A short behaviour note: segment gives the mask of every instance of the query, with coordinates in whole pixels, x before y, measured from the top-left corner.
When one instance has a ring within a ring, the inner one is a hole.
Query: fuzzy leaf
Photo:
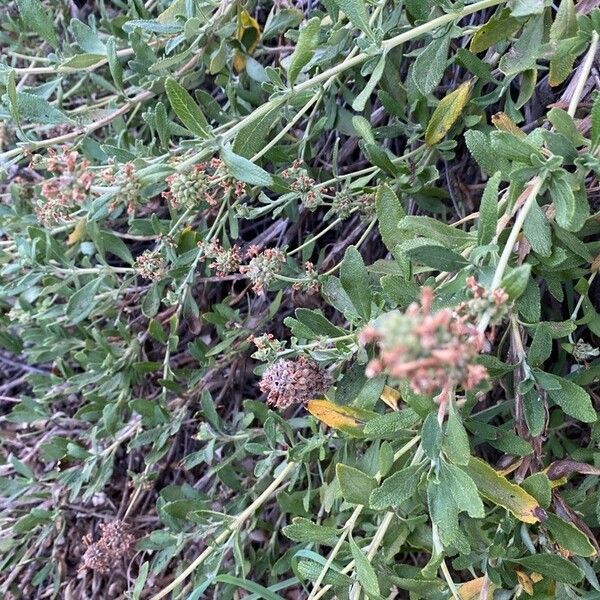
[[[370,495],[377,485],[376,480],[358,469],[338,462],[336,466],[336,475],[339,483],[343,498],[348,502],[352,504],[363,505],[368,505]]]
[[[291,84],[293,84],[302,70],[304,66],[306,66],[313,56],[319,40],[320,20],[317,16],[307,22],[300,30],[299,37],[289,63],[288,70],[288,78]]]
[[[165,83],[165,89],[170,103],[177,116],[188,130],[202,138],[208,138],[211,134],[210,126],[201,110],[187,90],[184,88],[172,78],[168,78]]]
[[[473,79],[462,84],[455,90],[446,96],[439,102],[430,119],[425,134],[425,140],[427,144],[431,146],[441,141],[446,135],[454,123],[459,119],[468,103],[473,85]]]

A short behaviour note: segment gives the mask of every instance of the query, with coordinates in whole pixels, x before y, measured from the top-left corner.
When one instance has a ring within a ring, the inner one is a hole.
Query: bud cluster
[[[134,163],[129,162],[122,165],[115,173],[110,168],[102,171],[101,175],[105,183],[119,188],[119,190],[113,199],[110,205],[110,209],[113,210],[120,204],[124,204],[127,208],[128,214],[134,214],[136,207],[139,205],[140,197],[141,184],[136,174]]]
[[[421,304],[412,303],[404,313],[396,310],[384,314],[363,330],[358,338],[362,344],[375,343],[379,355],[368,363],[367,374],[370,378],[385,372],[393,378],[408,380],[415,392],[428,395],[438,393],[437,399],[440,403],[446,401],[450,392],[457,386],[461,386],[466,390],[472,389],[487,377],[486,368],[474,362],[484,346],[484,336],[476,327],[469,315],[461,315],[450,307],[432,312],[433,290],[427,287],[422,290]]]
[[[260,390],[267,395],[267,402],[278,408],[285,408],[294,404],[302,404],[324,393],[332,383],[332,379],[327,372],[313,361],[304,356],[300,356],[294,360],[280,359],[268,368],[264,373],[259,384]]]
[[[129,555],[135,543],[135,537],[130,532],[130,527],[122,521],[117,520],[104,524],[100,524],[101,536],[99,540],[92,543],[89,536],[84,537],[83,540],[87,547],[82,559],[81,568],[91,570],[100,574],[106,574],[116,565],[120,559]]]
[[[345,219],[350,215],[353,209],[357,209],[363,219],[369,221],[374,217],[376,208],[375,203],[375,199],[373,194],[362,194],[357,196],[353,195],[350,191],[345,189],[336,193],[332,201],[332,205],[331,210],[338,218]]]
[[[182,207],[188,209],[204,205],[215,206],[225,197],[231,195],[236,198],[242,197],[245,193],[245,184],[232,179],[229,175],[226,167],[220,159],[214,158],[206,163],[200,163],[187,171],[174,173],[166,178],[169,189],[161,194],[170,204],[174,208]]]
[[[474,317],[480,318],[484,314],[488,314],[491,316],[490,323],[497,325],[509,314],[510,310],[509,296],[504,289],[500,288],[490,291],[478,283],[473,276],[467,278],[466,282],[468,291],[472,298],[467,302],[457,309],[460,312],[468,312]]]
[[[246,258],[250,258],[248,265],[240,267],[240,272],[246,275],[251,281],[253,290],[258,294],[263,293],[266,289],[276,274],[278,274],[285,263],[285,255],[281,250],[273,248],[268,248],[262,251],[256,245],[252,245],[246,252]]]
[[[303,204],[308,210],[314,210],[323,203],[323,194],[328,192],[327,188],[317,188],[315,180],[309,176],[307,170],[301,166],[301,161],[295,160],[290,168],[284,170],[281,174],[284,179],[286,179],[291,190],[298,193]]]

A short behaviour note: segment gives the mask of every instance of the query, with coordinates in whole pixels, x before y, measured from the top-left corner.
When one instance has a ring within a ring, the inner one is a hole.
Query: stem
[[[255,501],[229,523],[218,537],[179,575],[168,585],[156,594],[149,600],[158,600],[164,597],[184,581],[208,558],[212,555],[219,545],[223,543],[229,536],[233,532],[240,529],[246,520],[250,517],[269,499],[271,495],[294,469],[298,464],[294,462],[290,462],[265,490],[261,494]]]
[[[513,248],[527,216],[540,191],[543,184],[543,179],[537,175],[531,182],[530,192],[519,213],[512,228],[495,271],[491,286],[491,291],[497,289],[501,283]],[[490,321],[491,315],[487,313],[483,315],[478,327],[478,331],[485,331]]]
[[[581,97],[595,58],[598,46],[599,39],[599,35],[597,31],[593,31],[591,44],[584,60],[573,95],[569,104],[568,113],[572,118],[574,116]]]

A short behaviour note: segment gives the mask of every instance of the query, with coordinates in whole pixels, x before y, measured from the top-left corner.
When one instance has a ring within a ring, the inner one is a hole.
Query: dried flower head
[[[98,541],[92,543],[89,536],[84,537],[83,541],[87,546],[86,550],[83,556],[81,568],[86,568],[102,574],[109,572],[111,568],[115,566],[120,559],[129,555],[135,543],[135,537],[130,531],[129,525],[119,519],[105,524],[100,524],[101,536]]]
[[[362,344],[376,343],[379,355],[367,365],[367,375],[372,377],[384,372],[397,379],[407,379],[415,392],[425,394],[439,393],[437,398],[441,403],[455,387],[460,385],[466,390],[471,389],[487,377],[487,370],[474,362],[481,351],[484,343],[484,337],[468,317],[447,308],[432,312],[433,293],[431,288],[423,288],[420,305],[414,303],[403,313],[397,310],[386,313],[362,331],[359,338]]]
[[[359,212],[363,220],[371,220],[375,215],[375,199],[373,194],[362,194],[358,196],[352,194],[350,190],[343,190],[336,193],[332,201],[331,210],[338,218],[345,219],[351,215],[355,211]]]
[[[280,249],[266,249],[261,252],[257,246],[251,246],[246,253],[246,257],[250,258],[248,265],[240,267],[240,272],[246,275],[253,283],[253,290],[259,294],[264,292],[276,274],[278,274],[285,263],[285,255]]]
[[[285,408],[291,405],[304,403],[324,393],[331,384],[332,380],[328,373],[313,361],[303,356],[299,356],[296,360],[280,359],[268,368],[264,373],[259,384],[260,390],[267,394],[267,402],[278,408]]]
[[[150,250],[145,250],[141,255],[136,258],[136,270],[139,275],[144,278],[156,282],[162,279],[166,270],[166,263],[163,257]]]
[[[466,279],[467,290],[472,299],[460,306],[457,310],[462,313],[467,312],[475,318],[479,318],[486,313],[490,315],[490,323],[497,325],[509,314],[511,306],[508,294],[501,288],[497,288],[491,291],[479,284],[473,276]]]

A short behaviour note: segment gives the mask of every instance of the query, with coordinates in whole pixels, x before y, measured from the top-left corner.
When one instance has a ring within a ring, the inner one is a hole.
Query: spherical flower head
[[[264,373],[259,384],[260,390],[267,395],[267,402],[278,408],[284,408],[296,404],[302,404],[321,395],[330,387],[332,380],[328,373],[321,368],[317,363],[303,356],[301,356],[294,360],[280,359],[268,368]]]
[[[486,369],[475,362],[483,347],[485,337],[468,318],[449,308],[432,312],[433,292],[429,287],[422,290],[421,304],[414,303],[403,313],[397,310],[386,313],[361,332],[359,339],[363,344],[374,343],[377,349],[377,357],[367,364],[367,376],[372,377],[384,373],[396,379],[407,379],[417,394],[446,394],[458,385],[467,390],[472,389],[487,377]]]
[[[163,192],[163,197],[175,208],[182,207],[186,209],[197,207],[207,204],[207,198],[213,198],[210,194],[212,185],[204,163],[200,163],[187,171],[174,173],[165,179],[169,187],[168,192]]]
[[[87,546],[86,550],[82,558],[81,568],[92,570],[100,574],[106,574],[124,557],[128,556],[133,548],[135,543],[135,537],[130,531],[129,525],[119,519],[111,522],[100,525],[101,536],[98,541],[91,543],[90,538],[86,536],[83,541]]]

